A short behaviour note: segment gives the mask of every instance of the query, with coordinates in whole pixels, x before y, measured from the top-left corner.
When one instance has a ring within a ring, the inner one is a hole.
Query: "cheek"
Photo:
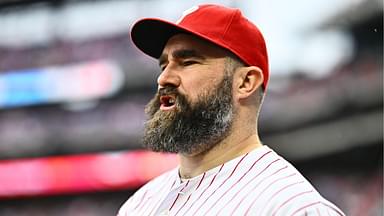
[[[182,78],[181,85],[182,91],[186,91],[184,92],[189,96],[192,101],[196,100],[198,96],[211,90],[221,82],[224,76],[223,70],[217,64],[215,68],[212,64],[211,66],[202,67],[198,69],[196,68],[192,71],[188,71]]]
[[[207,92],[208,92],[213,89],[214,85],[215,87],[219,81],[217,78],[218,77],[203,77],[205,78],[196,79],[192,82],[187,83],[185,84],[185,88],[186,92],[192,100],[195,100],[198,96]]]
[[[213,80],[208,80],[202,81],[199,85],[194,88],[188,96],[189,100],[191,104],[195,104],[202,101],[203,99],[201,98],[205,98],[209,95],[212,95],[215,90],[216,92],[219,83],[220,83],[221,80],[215,79],[211,79]]]

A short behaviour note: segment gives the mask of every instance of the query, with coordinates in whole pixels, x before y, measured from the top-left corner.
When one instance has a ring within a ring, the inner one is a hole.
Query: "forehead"
[[[178,34],[173,36],[172,36],[168,41],[165,46],[162,54],[164,55],[172,54],[172,52],[179,50],[193,50],[206,57],[219,58],[221,58],[229,55],[228,51],[210,42],[204,40],[192,35],[184,34]]]

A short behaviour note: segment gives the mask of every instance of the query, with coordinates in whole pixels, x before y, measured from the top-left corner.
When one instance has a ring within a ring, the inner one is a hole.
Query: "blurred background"
[[[151,153],[143,150],[140,141],[145,116],[143,109],[156,90],[157,62],[138,51],[130,41],[129,30],[134,21],[143,17],[160,17],[175,21],[180,17],[181,12],[195,5],[209,1],[143,0],[0,0],[0,216],[41,216],[50,215],[89,216],[114,215],[126,199],[146,181],[177,165],[176,155]],[[379,0],[249,1],[224,0],[208,2],[237,7],[264,32],[270,56],[271,78],[259,125],[262,140],[294,164],[324,196],[335,203],[349,216],[370,216],[383,215],[383,2]]]

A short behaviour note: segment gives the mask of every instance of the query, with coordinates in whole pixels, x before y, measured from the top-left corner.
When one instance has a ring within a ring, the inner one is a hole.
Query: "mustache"
[[[172,86],[165,86],[157,90],[155,95],[150,102],[146,105],[145,109],[145,113],[151,118],[158,112],[161,104],[160,102],[160,98],[163,96],[169,95],[173,95],[173,96],[178,103],[178,106],[185,106],[185,105],[187,102],[186,96],[179,92],[176,87]]]
[[[172,95],[170,94],[176,95],[180,95],[180,93],[177,89],[176,87],[170,86],[167,86],[160,88],[157,93],[158,96],[161,97],[159,96]]]

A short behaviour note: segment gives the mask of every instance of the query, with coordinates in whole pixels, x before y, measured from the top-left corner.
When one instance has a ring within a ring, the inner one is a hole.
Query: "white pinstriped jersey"
[[[288,162],[278,155],[266,145],[208,171],[191,179],[182,182],[178,174],[178,167],[156,178],[145,185],[134,194],[120,209],[118,216],[163,215],[175,215],[179,216],[188,215],[232,215],[236,216],[241,215],[273,216],[278,215],[291,216],[306,215],[339,216],[345,215],[337,207],[322,197],[310,183]]]

